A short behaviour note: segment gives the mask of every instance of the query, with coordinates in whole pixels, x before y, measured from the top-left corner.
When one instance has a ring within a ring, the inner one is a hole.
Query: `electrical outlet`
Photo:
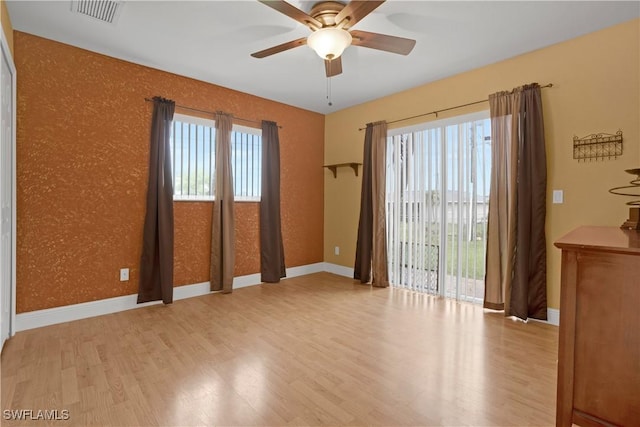
[[[120,270],[120,281],[128,281],[129,279],[129,269],[127,268],[123,268],[121,269]]]
[[[339,246],[335,246],[334,250],[334,254],[337,255],[341,254],[340,253],[340,248]]]
[[[563,190],[553,190],[553,197],[552,199],[554,204],[562,204],[563,202]]]

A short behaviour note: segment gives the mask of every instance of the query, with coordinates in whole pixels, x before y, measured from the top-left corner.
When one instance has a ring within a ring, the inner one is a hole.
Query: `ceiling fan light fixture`
[[[307,39],[307,45],[313,49],[322,59],[334,59],[339,57],[343,52],[352,42],[352,36],[348,31],[333,27],[319,29],[312,33]]]

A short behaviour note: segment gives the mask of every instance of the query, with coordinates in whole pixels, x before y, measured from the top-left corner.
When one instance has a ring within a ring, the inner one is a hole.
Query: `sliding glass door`
[[[387,181],[386,185],[387,237],[390,281],[393,286],[474,302],[481,302],[484,294],[486,232],[491,160],[490,121],[486,112],[399,129],[390,130],[387,142]]]

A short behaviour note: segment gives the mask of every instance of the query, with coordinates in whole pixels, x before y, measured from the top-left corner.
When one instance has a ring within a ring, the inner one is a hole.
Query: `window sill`
[[[207,202],[215,202],[215,199],[207,198],[177,198],[179,199],[174,198],[173,202],[200,202],[198,203]],[[236,203],[260,203],[259,199],[237,198],[233,200]]]

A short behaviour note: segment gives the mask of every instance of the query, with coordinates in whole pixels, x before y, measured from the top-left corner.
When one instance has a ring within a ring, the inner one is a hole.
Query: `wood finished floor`
[[[1,419],[2,425],[106,426],[281,425],[550,426],[555,424],[557,328],[546,324],[515,322],[475,306],[395,289],[370,288],[327,272],[285,280],[277,285],[263,285],[239,289],[228,295],[216,294],[179,301],[169,306],[154,306],[21,332],[6,343],[1,360],[2,409],[69,410],[70,420],[18,422]]]

